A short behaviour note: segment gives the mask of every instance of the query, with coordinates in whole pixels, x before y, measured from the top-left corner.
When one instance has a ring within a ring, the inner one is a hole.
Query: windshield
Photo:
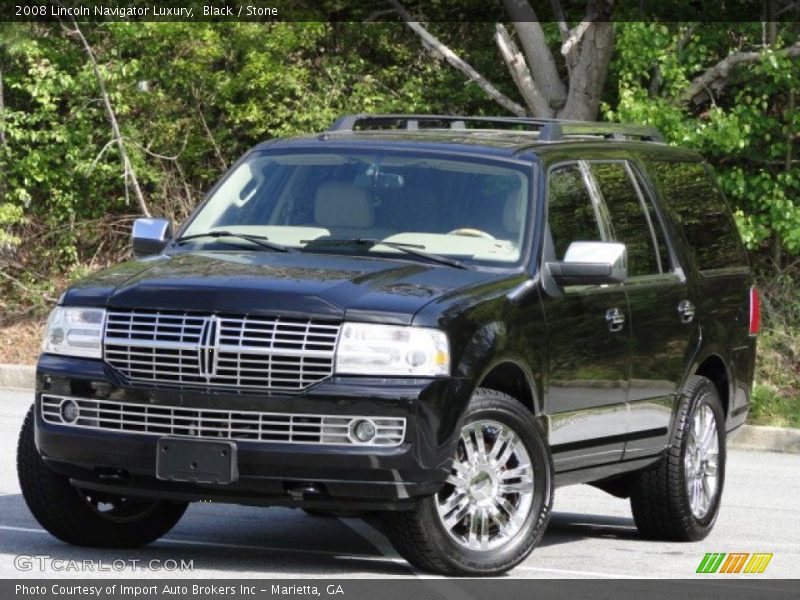
[[[529,186],[528,167],[460,159],[433,158],[429,156],[385,153],[353,154],[341,152],[276,154],[256,152],[250,155],[231,172],[183,232],[182,238],[218,231],[239,235],[261,236],[273,243],[302,251],[394,255],[409,259],[419,258],[421,252],[478,264],[509,266],[520,261],[528,209]],[[191,244],[218,244],[222,238],[198,237]],[[379,244],[340,243],[346,240],[385,241],[394,246]],[[403,246],[418,251],[416,256],[404,251]]]

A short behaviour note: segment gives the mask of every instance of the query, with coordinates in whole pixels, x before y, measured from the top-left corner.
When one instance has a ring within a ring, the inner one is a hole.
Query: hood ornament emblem
[[[217,363],[219,351],[220,321],[217,316],[213,315],[206,319],[202,329],[198,346],[198,365],[200,375],[205,377],[207,382],[217,374]]]

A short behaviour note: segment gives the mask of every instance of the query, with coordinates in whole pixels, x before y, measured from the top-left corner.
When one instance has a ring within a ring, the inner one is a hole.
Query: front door
[[[547,324],[547,340],[549,361],[546,394],[546,408],[550,418],[550,442],[557,471],[616,461],[622,458],[627,422],[627,394],[630,344],[629,307],[623,285],[564,286],[556,294],[544,294],[542,302]],[[591,178],[585,163],[567,163],[552,168],[548,175],[548,229],[544,260],[562,260],[569,244],[575,241],[605,241],[609,238],[602,206],[595,194],[590,193]]]

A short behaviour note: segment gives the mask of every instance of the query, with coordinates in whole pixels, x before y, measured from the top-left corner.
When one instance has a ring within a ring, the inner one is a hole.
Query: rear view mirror
[[[377,190],[392,190],[404,188],[405,182],[405,177],[401,174],[383,171],[380,164],[376,162],[371,164],[363,171],[357,173],[353,182],[355,186],[363,188],[371,188]]]
[[[376,179],[376,188],[381,189],[398,189],[404,187],[404,177],[399,174],[380,172]]]
[[[172,226],[170,221],[166,219],[156,218],[139,218],[134,221],[132,232],[132,243],[134,256],[138,257],[159,254],[167,244],[172,237]]]
[[[550,274],[559,285],[592,285],[618,283],[623,283],[627,279],[626,258],[626,249],[624,244],[612,242],[581,241],[571,243],[562,261],[547,262],[546,266]]]

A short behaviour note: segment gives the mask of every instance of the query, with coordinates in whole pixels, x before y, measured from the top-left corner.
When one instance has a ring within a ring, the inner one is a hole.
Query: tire
[[[133,548],[149,544],[167,533],[179,521],[188,504],[130,498],[80,490],[72,485],[68,478],[55,472],[46,465],[35,446],[34,431],[34,410],[32,406],[25,419],[18,443],[17,464],[19,481],[26,504],[40,525],[56,538],[73,545],[106,548]],[[105,511],[99,510],[104,507],[111,507]]]
[[[666,454],[662,460],[639,473],[632,482],[631,504],[635,522],[640,533],[648,539],[675,541],[697,541],[705,538],[713,528],[718,515],[725,477],[726,446],[725,416],[717,389],[708,378],[693,375],[685,388],[672,439]],[[710,474],[713,469],[709,466],[713,461],[713,446],[707,453],[706,458],[698,462],[693,450],[694,428],[699,426],[702,418],[708,424],[708,414],[714,415],[714,426],[708,425],[707,432],[716,436],[716,478],[712,483]],[[698,504],[694,504],[689,490],[695,491],[697,480],[702,481],[704,493]],[[705,490],[713,484],[713,493],[709,493],[708,504],[704,507]]]
[[[530,411],[514,398],[494,390],[477,388],[467,409],[450,476],[440,492],[424,499],[414,510],[385,513],[384,520],[386,533],[397,551],[414,566],[434,573],[463,576],[490,576],[500,574],[514,567],[527,557],[541,539],[549,521],[553,499],[553,467],[552,458],[541,431]],[[488,462],[476,463],[485,466],[468,467],[465,438],[469,440],[473,456],[493,457],[499,468],[492,468]],[[481,516],[487,521],[486,535],[472,537],[472,547],[468,525]],[[505,522],[506,529],[502,530],[497,519],[485,517],[490,511]],[[517,516],[516,520],[509,518],[510,510],[500,507],[502,498]],[[485,453],[481,455],[477,434],[480,430]],[[516,477],[502,476],[512,470],[525,476]],[[445,526],[445,520],[451,520],[451,527]],[[473,508],[478,517],[471,517]],[[525,468],[526,453],[529,467]],[[515,489],[518,493],[503,490]]]

